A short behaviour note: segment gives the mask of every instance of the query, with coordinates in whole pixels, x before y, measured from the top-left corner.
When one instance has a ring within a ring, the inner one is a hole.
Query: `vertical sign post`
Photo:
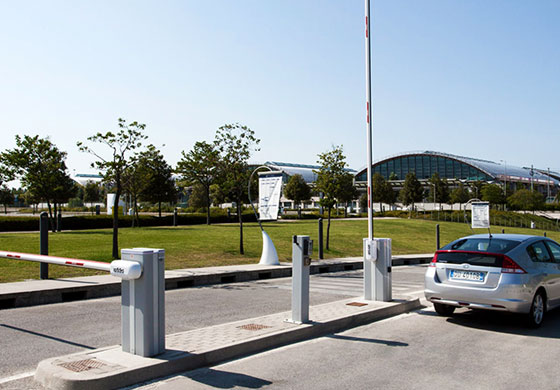
[[[48,255],[48,235],[49,227],[48,212],[41,212],[40,217],[40,255]],[[40,279],[48,279],[48,268],[49,268],[47,263],[40,263]]]

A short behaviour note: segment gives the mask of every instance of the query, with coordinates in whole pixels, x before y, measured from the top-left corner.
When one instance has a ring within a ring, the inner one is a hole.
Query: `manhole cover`
[[[253,331],[255,331],[264,329],[269,328],[271,328],[271,326],[269,326],[258,324],[246,324],[248,325],[243,325],[236,328]]]
[[[92,359],[88,359],[84,360],[72,362],[62,363],[58,365],[71,371],[76,372],[81,372],[90,370],[95,368],[99,368],[107,365],[98,360]]]
[[[354,302],[350,302],[352,303],[347,303],[348,306],[354,306],[358,307],[367,306],[367,304],[366,303]]]

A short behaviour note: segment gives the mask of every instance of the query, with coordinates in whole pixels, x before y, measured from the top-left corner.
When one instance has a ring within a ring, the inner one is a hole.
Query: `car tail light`
[[[503,255],[503,259],[501,272],[504,273],[524,274],[527,272],[522,268],[517,264],[517,263],[507,256]]]
[[[429,267],[435,267],[437,262],[438,253],[436,252],[430,264],[429,263]]]

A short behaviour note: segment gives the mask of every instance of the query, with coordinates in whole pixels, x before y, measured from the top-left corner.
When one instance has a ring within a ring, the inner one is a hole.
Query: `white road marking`
[[[13,381],[30,377],[35,375],[35,371],[30,372],[22,373],[8,377],[2,378],[0,378],[0,384],[1,384]]]

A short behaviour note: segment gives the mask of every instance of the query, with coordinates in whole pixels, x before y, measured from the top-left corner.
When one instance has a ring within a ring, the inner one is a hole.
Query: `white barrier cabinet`
[[[123,279],[121,290],[122,297],[121,304],[122,328],[122,345],[123,351],[146,357],[155,356],[165,351],[165,313],[164,290],[165,286],[164,271],[164,256],[165,252],[163,249],[135,248],[133,249],[121,249],[121,261],[134,262],[141,266],[142,274],[139,279]]]
[[[164,290],[165,286],[164,271],[164,249],[135,248],[121,250],[121,260],[116,260],[110,263],[96,261],[66,258],[52,256],[0,251],[0,257],[16,260],[22,260],[106,271],[122,280],[121,292],[122,340],[123,351],[146,357],[157,356],[165,351],[165,311]]]

